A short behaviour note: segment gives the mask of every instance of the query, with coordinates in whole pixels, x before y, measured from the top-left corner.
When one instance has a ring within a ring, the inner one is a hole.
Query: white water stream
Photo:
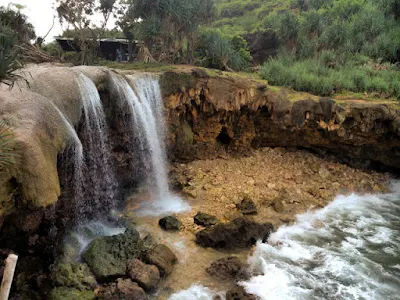
[[[151,196],[152,200],[144,203],[138,213],[145,215],[159,215],[167,213],[178,212],[184,211],[190,208],[183,200],[171,193],[168,184],[167,164],[165,142],[165,130],[163,110],[163,103],[158,78],[148,74],[142,74],[139,76],[127,76],[132,86],[123,78],[116,75],[112,75],[112,79],[114,87],[122,101],[130,111],[132,131],[139,140],[139,149],[134,149],[135,155],[140,155],[142,161],[149,166],[146,180],[148,189]]]
[[[88,218],[105,217],[114,207],[114,201],[116,185],[116,180],[109,162],[111,155],[109,147],[108,131],[105,114],[103,108],[99,93],[94,83],[89,78],[82,74],[78,74],[78,84],[81,94],[83,104],[85,119],[84,126],[82,134],[85,147],[85,162],[88,167],[85,171],[83,183],[85,188],[90,187],[91,195],[83,193],[78,201],[78,208],[81,215],[86,214]]]

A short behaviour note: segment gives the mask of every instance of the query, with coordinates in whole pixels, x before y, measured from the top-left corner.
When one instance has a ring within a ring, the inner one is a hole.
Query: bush
[[[0,24],[0,82],[12,87],[17,80],[22,79],[22,76],[15,74],[18,69],[22,68],[22,63],[20,62],[18,57],[19,53],[18,49],[15,46],[16,41],[15,34],[11,29]]]
[[[242,38],[238,36],[230,37],[223,35],[219,30],[211,29],[202,31],[196,52],[202,66],[215,68],[223,70],[243,70],[248,67],[252,58],[248,49],[247,42]]]
[[[347,60],[348,64],[339,62],[341,61],[335,53],[330,51],[323,51],[317,59],[312,59],[294,60],[289,54],[281,55],[274,59],[271,59],[262,66],[260,70],[261,77],[267,80],[273,85],[287,86],[299,91],[304,91],[318,95],[325,96],[345,91],[358,92],[369,92],[378,93],[382,96],[393,96],[400,99],[400,74],[393,65],[387,64],[374,64],[370,61],[366,62],[366,57],[362,56]]]

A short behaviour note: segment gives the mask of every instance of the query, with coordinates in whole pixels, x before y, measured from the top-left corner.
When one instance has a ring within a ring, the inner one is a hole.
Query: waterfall
[[[73,145],[66,150],[62,155],[64,160],[71,164],[73,168],[73,173],[72,182],[75,200],[83,191],[83,177],[84,161],[83,146],[74,128],[57,106],[51,102],[50,102],[53,106],[65,124],[67,128],[68,133],[73,140]],[[72,157],[72,162],[69,161]],[[64,171],[68,174],[67,170]],[[67,177],[67,175],[64,176]]]
[[[119,76],[112,74],[112,81],[114,90],[118,93],[120,99],[127,107],[130,113],[131,119],[129,125],[133,127],[132,132],[138,140],[138,151],[133,151],[136,155],[139,154],[143,164],[148,164],[148,171],[146,175],[147,184],[152,201],[148,203],[142,208],[141,213],[149,215],[156,215],[171,212],[177,212],[186,210],[190,207],[178,197],[171,194],[168,184],[165,141],[165,128],[163,112],[163,103],[158,78],[149,74],[142,74],[139,76],[127,76],[128,80],[132,82],[134,90],[126,80]]]
[[[109,161],[111,154],[109,147],[108,133],[105,115],[98,90],[92,80],[80,73],[78,79],[78,84],[83,102],[85,120],[82,131],[82,139],[85,150],[85,162],[87,167],[84,176],[83,184],[85,191],[80,190],[81,194],[77,196],[77,210],[80,216],[79,219],[97,218],[102,217],[108,214],[110,210],[114,208],[113,202],[115,194],[116,182]]]

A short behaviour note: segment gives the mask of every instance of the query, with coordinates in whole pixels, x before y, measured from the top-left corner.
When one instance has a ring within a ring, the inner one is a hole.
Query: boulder
[[[166,246],[162,244],[157,244],[154,248],[147,252],[145,257],[144,260],[148,263],[157,266],[160,272],[161,276],[166,276],[170,274],[172,272],[173,266],[177,261],[177,258],[175,254]]]
[[[83,255],[84,260],[89,266],[96,277],[100,279],[105,279],[111,277],[125,276],[126,272],[126,265],[129,260],[137,258],[140,255],[142,243],[139,234],[134,227],[129,227],[125,232],[125,233],[113,236],[103,237],[98,238],[93,241]]]
[[[133,259],[135,260],[128,261],[127,265],[128,273],[131,279],[139,284],[140,287],[147,291],[151,291],[156,289],[158,285],[160,278],[160,273],[157,267],[153,265],[149,265],[144,263],[137,259]]]
[[[239,209],[242,214],[245,215],[254,215],[258,213],[255,203],[251,199],[246,196],[241,202],[241,203],[236,205],[237,209]]]
[[[147,296],[145,292],[137,283],[133,282],[129,279],[118,279],[117,282],[111,284],[100,289],[97,296],[97,299],[102,300],[148,300]]]
[[[229,256],[217,260],[211,263],[209,267],[206,270],[209,275],[216,279],[223,281],[234,280],[239,273],[245,268],[244,264],[240,261],[238,257],[234,256]]]
[[[276,197],[272,203],[272,206],[277,213],[281,213],[285,211],[285,206],[284,201],[281,197],[277,197],[277,199]]]
[[[194,217],[194,223],[201,226],[208,227],[215,225],[220,222],[218,220],[215,216],[214,216],[200,212],[198,212]]]
[[[181,227],[182,224],[181,223],[175,216],[168,216],[159,220],[159,226],[163,229],[167,231],[179,231]]]
[[[217,249],[226,249],[249,248],[255,244],[257,240],[266,241],[273,229],[273,225],[269,223],[260,224],[246,217],[240,217],[227,224],[219,224],[201,231],[196,234],[196,243],[204,247],[211,247]]]
[[[49,295],[48,299],[51,300],[93,300],[97,297],[95,297],[95,293],[93,291],[89,291],[87,290],[81,291],[77,289],[65,287],[57,287],[52,290]]]
[[[236,286],[236,287],[230,290],[226,293],[226,300],[256,300],[258,299],[255,295],[249,294],[246,292],[244,288],[240,286]]]
[[[57,286],[61,286],[65,287],[74,288],[81,291],[86,290],[93,289],[97,283],[89,268],[86,264],[76,263],[70,264],[60,264],[55,267],[52,273],[52,277],[55,285]]]

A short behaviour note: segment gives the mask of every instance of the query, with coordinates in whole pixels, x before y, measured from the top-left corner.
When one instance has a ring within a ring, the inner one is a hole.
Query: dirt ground
[[[247,157],[237,158],[227,156],[212,160],[201,160],[186,164],[176,164],[172,171],[174,179],[182,189],[185,197],[192,207],[192,212],[178,215],[179,219],[183,222],[185,231],[195,232],[203,228],[193,224],[193,216],[199,211],[217,216],[223,223],[242,215],[235,206],[245,198],[253,200],[259,213],[253,217],[258,221],[271,222],[276,226],[294,221],[297,214],[310,210],[323,207],[332,201],[338,194],[361,193],[378,193],[387,191],[387,186],[390,178],[388,174],[360,171],[343,164],[326,161],[306,151],[291,151],[281,148],[266,148],[252,152]]]

